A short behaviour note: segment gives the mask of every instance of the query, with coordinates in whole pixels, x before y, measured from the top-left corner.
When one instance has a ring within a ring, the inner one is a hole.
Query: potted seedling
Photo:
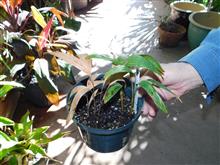
[[[121,56],[114,58],[110,58],[109,56],[101,55],[90,55],[89,58],[100,58],[106,60],[111,61],[113,66],[102,76],[91,75],[91,70],[87,79],[85,79],[79,83],[73,88],[68,97],[68,103],[69,114],[67,120],[68,123],[72,118],[79,128],[83,140],[89,147],[98,152],[112,152],[120,149],[127,144],[134,125],[141,113],[141,107],[144,100],[138,97],[138,90],[141,88],[147,93],[161,111],[166,112],[168,111],[163,101],[155,88],[161,88],[170,92],[172,92],[155,79],[150,78],[146,80],[141,80],[141,75],[147,72],[154,74],[155,77],[162,78],[163,74],[163,70],[158,62],[154,58],[149,55],[137,55]],[[91,68],[91,64],[88,62],[89,68]],[[134,82],[129,80],[134,79]]]
[[[49,157],[46,152],[46,148],[49,142],[53,141],[65,135],[67,133],[58,133],[50,137],[47,136],[46,131],[47,131],[49,127],[43,127],[33,128],[33,119],[34,118],[30,119],[28,111],[21,119],[22,120],[18,123],[17,123],[5,117],[0,116],[0,164],[15,165],[28,165],[33,164],[37,162],[41,159],[43,158],[53,160],[57,162],[60,162]]]

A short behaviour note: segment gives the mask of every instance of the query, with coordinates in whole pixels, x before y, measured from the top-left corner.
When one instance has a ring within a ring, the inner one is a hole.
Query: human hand
[[[161,89],[157,89],[158,92],[164,100],[169,100],[175,97],[179,97],[191,90],[203,84],[203,82],[200,76],[196,70],[195,71],[194,67],[189,64],[180,62],[180,63],[161,64],[162,67],[164,71],[164,74],[162,79],[160,79],[161,83],[163,84],[175,94],[175,95],[165,90]],[[155,117],[157,113],[157,109],[151,98],[149,96],[145,96],[145,101],[142,108],[143,113],[148,119],[150,121]],[[147,75],[142,77],[142,79],[147,79],[150,77]]]

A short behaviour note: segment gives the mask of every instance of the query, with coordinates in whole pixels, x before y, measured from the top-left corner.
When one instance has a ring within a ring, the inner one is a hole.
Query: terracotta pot
[[[161,25],[158,27],[159,37],[159,44],[166,47],[173,47],[177,46],[179,42],[182,38],[186,32],[186,29],[181,25],[175,24],[176,30],[176,32],[172,32],[168,31]]]

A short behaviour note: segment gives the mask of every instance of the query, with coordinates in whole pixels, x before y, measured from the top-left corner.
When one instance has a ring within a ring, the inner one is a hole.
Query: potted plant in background
[[[94,150],[100,152],[112,152],[120,149],[127,144],[134,125],[141,113],[140,111],[143,100],[138,98],[138,90],[141,88],[148,94],[158,108],[164,112],[167,112],[167,109],[159,94],[157,93],[156,88],[161,88],[170,92],[172,92],[158,81],[154,79],[140,80],[141,75],[147,72],[150,72],[156,76],[162,78],[163,70],[158,62],[152,57],[148,55],[131,55],[124,57],[120,56],[116,58],[110,58],[109,56],[101,55],[90,55],[89,58],[99,58],[110,61],[115,65],[106,72],[103,79],[96,75],[92,75],[91,71],[87,72],[89,76],[88,78],[75,86],[70,93],[68,97],[68,105],[69,113],[67,122],[73,118],[74,122],[78,125],[82,138],[87,145]],[[91,63],[88,61],[84,62],[84,67],[87,63],[88,68],[91,68]],[[134,78],[134,82],[129,81],[132,76]]]
[[[18,123],[13,122],[15,121],[9,119],[5,117],[0,116],[0,164],[15,165],[27,165],[37,163],[41,158],[48,159],[58,162],[59,162],[49,157],[46,152],[46,148],[48,143],[64,136],[67,133],[58,133],[50,137],[47,136],[46,131],[47,131],[49,127],[44,126],[46,127],[33,128],[33,117],[31,120],[29,116],[29,112],[28,112],[20,119],[22,120]]]
[[[48,102],[54,104],[59,103],[59,91],[54,81],[58,77],[63,77],[67,78],[67,70],[60,65],[59,59],[44,54],[49,50],[57,50],[65,52],[70,56],[75,54],[71,44],[66,41],[60,40],[59,37],[68,30],[64,27],[75,29],[77,31],[80,27],[80,23],[74,20],[74,18],[68,18],[66,14],[53,7],[42,8],[38,9],[31,5],[31,11],[22,10],[22,1],[11,0],[13,1],[5,0],[0,2],[0,8],[1,14],[0,18],[1,22],[1,32],[2,36],[1,45],[1,64],[8,67],[1,68],[1,74],[3,74],[15,81],[22,83],[26,87],[26,91],[30,91],[28,85],[37,83],[38,91],[42,91]],[[32,97],[29,101],[38,100]],[[58,28],[62,26],[64,28]]]
[[[186,32],[186,30],[184,26],[178,24],[167,18],[163,18],[158,27],[159,39],[159,44],[166,47],[173,47],[177,46],[181,39],[182,39]]]

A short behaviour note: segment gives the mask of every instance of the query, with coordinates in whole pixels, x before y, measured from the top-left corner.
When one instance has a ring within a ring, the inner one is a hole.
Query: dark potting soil
[[[106,104],[103,104],[102,98],[99,97],[95,99],[95,101],[90,105],[89,109],[87,104],[86,104],[77,110],[75,118],[81,123],[89,127],[95,128],[108,129],[110,130],[113,129],[121,127],[125,125],[132,119],[134,115],[130,113],[131,105],[130,106],[131,101],[130,98],[128,98],[124,99],[124,106],[123,111],[121,107],[120,99],[118,99],[110,104],[104,105]]]
[[[174,33],[179,33],[180,32],[178,27],[175,23],[171,22],[162,22],[160,26],[161,28],[162,29],[169,32]]]

